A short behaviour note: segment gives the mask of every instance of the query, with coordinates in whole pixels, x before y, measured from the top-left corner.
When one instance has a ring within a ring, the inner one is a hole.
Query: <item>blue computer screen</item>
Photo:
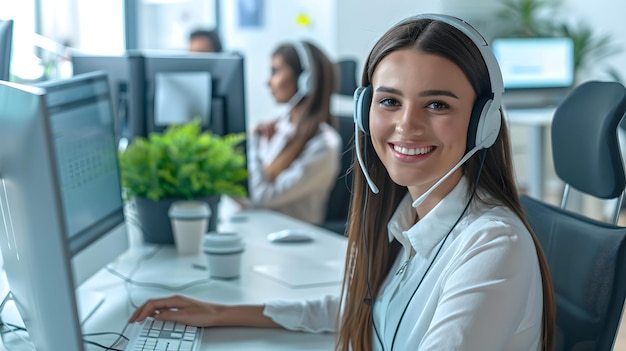
[[[492,41],[492,48],[501,68],[505,89],[567,88],[574,84],[574,48],[572,38],[560,37],[549,37],[547,38],[498,38]]]

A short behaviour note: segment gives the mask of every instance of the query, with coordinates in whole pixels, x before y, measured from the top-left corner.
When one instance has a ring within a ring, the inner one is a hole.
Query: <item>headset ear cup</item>
[[[470,150],[474,148],[481,140],[481,136],[479,130],[480,120],[485,117],[486,112],[485,109],[487,102],[491,100],[487,97],[483,97],[476,100],[471,115],[468,129],[467,136],[466,150]]]
[[[477,135],[481,134],[480,135],[479,144],[484,148],[488,148],[492,146],[496,141],[500,131],[502,121],[502,117],[500,111],[500,106],[495,105],[493,100],[489,100],[484,108],[486,110],[484,118],[482,118],[478,126],[478,131]]]
[[[307,46],[308,44],[301,42],[297,41],[293,43],[293,47],[300,62],[301,67],[302,71],[297,78],[297,94],[302,97],[306,96],[314,89],[312,70],[312,63],[313,59],[311,51]]]
[[[369,134],[369,111],[371,106],[372,98],[372,88],[368,85],[369,86],[357,88],[354,95],[354,119],[355,123],[364,134]]]
[[[501,124],[501,118],[498,106],[493,105],[493,100],[487,97],[484,97],[477,100],[473,108],[468,129],[467,142],[466,149],[470,150],[477,146],[481,148],[489,148],[494,144],[499,132]]]
[[[305,70],[300,73],[297,84],[298,84],[298,92],[303,96],[305,96],[309,94],[312,89],[312,78],[309,70]]]

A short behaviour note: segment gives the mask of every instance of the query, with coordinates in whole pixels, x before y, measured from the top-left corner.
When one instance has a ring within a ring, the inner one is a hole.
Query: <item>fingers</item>
[[[195,324],[191,322],[191,318],[189,318],[189,314],[184,310],[169,310],[161,310],[153,316],[154,319],[164,321],[170,321],[182,323],[190,325]]]
[[[166,298],[149,300],[141,306],[133,313],[129,319],[129,323],[137,322],[141,322],[148,317],[155,317],[155,319],[160,319],[164,317],[160,316],[161,318],[156,318],[157,315],[170,310],[183,308],[185,306],[189,304],[188,299],[180,296],[173,296]]]
[[[257,125],[254,129],[254,132],[258,134],[266,137],[270,139],[275,134],[276,130],[276,121],[271,121],[273,122],[265,123],[261,123]]]

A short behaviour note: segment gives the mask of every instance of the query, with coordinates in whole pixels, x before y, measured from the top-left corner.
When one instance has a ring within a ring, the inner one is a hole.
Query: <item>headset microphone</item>
[[[483,149],[482,145],[475,147],[466,153],[460,161],[449,171],[424,193],[415,200],[412,204],[413,207],[416,208],[425,201],[426,198],[442,183],[462,165],[472,156],[479,150]]]

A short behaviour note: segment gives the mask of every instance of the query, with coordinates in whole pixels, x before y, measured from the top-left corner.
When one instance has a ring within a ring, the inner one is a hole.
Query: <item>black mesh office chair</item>
[[[337,75],[339,79],[337,90],[336,92],[341,95],[352,96],[357,87],[357,61],[353,59],[344,59],[337,62],[336,65],[338,73]]]
[[[617,226],[617,214],[625,186],[625,177],[617,137],[617,127],[626,110],[626,89],[619,83],[594,81],[581,84],[570,93],[556,109],[552,125],[552,144],[555,169],[558,177],[566,183],[563,200],[559,208],[527,196],[521,196],[522,206],[533,229],[537,235],[547,258],[555,288],[557,333],[556,340],[557,350],[611,350],[621,318],[626,292],[626,228]],[[600,199],[619,199],[613,223],[599,221],[566,209],[567,197],[570,187]]]
[[[322,227],[343,235],[346,229],[350,203],[351,199],[352,179],[352,174],[350,174],[350,168],[352,164],[352,138],[354,134],[354,124],[352,116],[337,116],[338,128],[343,144],[343,151],[341,155],[341,167],[335,184],[330,194],[327,204],[327,210],[325,220]]]

